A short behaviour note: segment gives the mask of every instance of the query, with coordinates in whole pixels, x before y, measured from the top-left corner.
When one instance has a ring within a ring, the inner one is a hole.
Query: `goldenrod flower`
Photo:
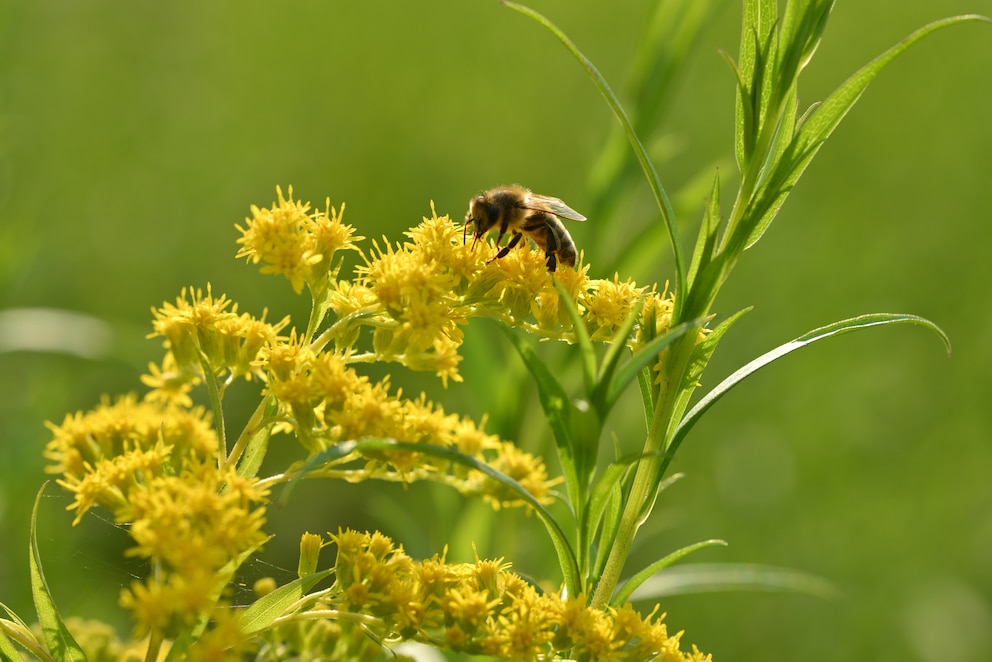
[[[267,490],[258,487],[253,480],[240,477],[231,469],[219,469],[212,463],[189,464],[181,474],[159,476],[132,490],[129,496],[129,508],[118,515],[119,521],[131,522],[130,533],[136,544],[128,553],[168,564],[170,568],[181,569],[193,566],[218,569],[239,553],[258,546],[267,538],[261,528],[264,521],[264,508],[258,506],[266,501]]]
[[[134,615],[138,632],[161,631],[177,625],[188,626],[214,609],[222,589],[230,580],[235,566],[231,564],[244,554],[258,549],[267,538],[262,529],[267,491],[258,487],[255,480],[239,477],[233,469],[220,469],[208,462],[196,463],[190,462],[179,475],[161,475],[131,489],[128,495],[128,506],[115,514],[118,521],[130,523],[129,533],[136,544],[126,554],[148,559],[160,571],[142,582],[134,582],[121,593],[120,603]]]
[[[615,333],[624,323],[640,300],[643,288],[637,287],[630,279],[621,283],[616,273],[613,280],[599,280],[594,282],[592,287],[582,300],[585,311],[584,318],[592,340],[610,341]]]
[[[660,660],[667,662],[705,662],[711,659],[695,650],[690,653],[680,651],[680,634],[669,637],[661,617],[655,618],[655,611],[643,618],[628,604],[618,609],[598,610],[587,607],[585,595],[562,599],[552,593],[540,593],[534,586],[510,571],[510,565],[500,560],[476,559],[475,563],[449,564],[439,555],[422,562],[414,562],[386,536],[340,529],[337,534],[329,534],[338,549],[332,595],[340,595],[352,613],[376,617],[368,626],[383,640],[397,635],[442,644],[451,650],[496,656],[507,660],[570,659],[586,662]]]
[[[199,377],[185,373],[179,370],[174,357],[171,352],[166,354],[160,365],[153,363],[148,364],[149,374],[140,376],[141,382],[151,389],[143,398],[147,401],[160,403],[164,405],[175,405],[181,407],[191,407],[193,403],[189,395],[193,387],[200,381]]]
[[[241,376],[250,377],[256,356],[265,344],[273,342],[289,321],[287,317],[274,325],[264,321],[265,314],[259,319],[246,315],[238,315],[237,308],[225,295],[215,298],[208,284],[206,295],[201,289],[184,288],[174,304],[165,303],[161,308],[153,308],[153,332],[149,337],[162,336],[173,358],[173,365],[180,370],[195,375],[202,374],[202,361],[206,361],[217,376],[227,371],[234,377]]]
[[[311,204],[292,200],[292,186],[288,191],[288,199],[283,197],[282,189],[277,187],[278,201],[267,210],[251,205],[252,218],[246,218],[244,228],[236,226],[242,235],[237,242],[243,246],[235,257],[246,257],[253,263],[263,262],[262,273],[281,274],[289,280],[295,292],[300,293],[305,283],[316,293],[323,289],[335,251],[355,248],[354,242],[363,238],[354,235],[354,229],[342,222],[343,204],[339,213],[327,200],[326,212],[309,213]]]
[[[424,448],[354,443],[375,438],[452,449],[511,478],[539,503],[549,504],[562,477],[550,478],[544,460],[485,430],[486,421],[447,413],[423,393],[411,398],[391,386],[391,377],[370,378],[361,365],[389,361],[458,382],[463,325],[473,317],[490,317],[544,339],[575,341],[573,303],[592,340],[610,341],[640,304],[640,315],[627,344],[635,350],[669,329],[674,303],[669,295],[614,276],[611,280],[590,279],[582,254],[576,266],[549,274],[544,254],[524,244],[496,261],[492,240],[464,242],[463,228],[434,210],[400,242],[375,244],[349,276],[335,256],[341,250],[358,250],[355,229],[343,223],[344,204],[318,212],[277,188],[278,201],[266,210],[253,206],[239,240],[239,256],[288,278],[295,291],[310,288],[314,308],[305,332],[287,331],[289,317],[274,324],[242,312],[224,295],[186,287],[175,301],[153,309],[153,334],[162,337],[168,353],[141,380],[152,390],[141,400],[131,394],[49,425],[53,437],[44,451],[62,486],[72,492],[76,523],[94,505],[108,509],[135,541],[126,554],[148,560],[152,572],[121,590],[120,604],[132,613],[137,633],[158,641],[206,621],[211,624],[185,653],[191,659],[213,659],[256,651],[259,635],[245,636],[236,612],[225,604],[225,590],[239,564],[267,540],[263,528],[271,485],[304,475],[400,481],[434,480],[483,498],[495,508],[534,503],[458,457]],[[340,530],[329,538],[337,547],[333,587],[304,598],[264,635],[273,652],[348,660],[374,653],[380,642],[417,639],[459,651],[523,660],[708,660],[697,651],[685,654],[654,612],[643,618],[628,605],[617,609],[589,609],[584,595],[563,600],[528,583],[501,559],[449,565],[444,553],[419,563],[383,534]],[[239,377],[260,379],[265,399],[225,460],[209,414],[192,404],[191,388],[206,381],[217,414],[227,385]],[[244,449],[271,432],[292,432],[306,451],[307,459],[267,479],[248,478],[261,462]],[[323,537],[307,533],[301,536],[298,576],[316,573]],[[269,579],[256,585],[258,595],[276,590]],[[665,353],[654,367],[657,379],[663,378]],[[339,454],[323,452],[339,444]]]
[[[87,413],[79,412],[66,416],[61,425],[46,423],[54,438],[46,445],[45,456],[55,463],[45,469],[50,473],[62,473],[66,480],[79,480],[95,470],[100,460],[113,460],[119,456],[144,451],[165,452],[174,470],[190,459],[216,457],[217,439],[207,413],[201,408],[185,409],[156,402],[140,401],[131,393],[112,402],[105,396],[97,408]]]

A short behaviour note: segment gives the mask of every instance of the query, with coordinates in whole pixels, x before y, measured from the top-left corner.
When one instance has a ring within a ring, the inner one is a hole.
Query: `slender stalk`
[[[644,456],[638,465],[632,485],[625,502],[620,524],[602,575],[597,583],[590,605],[595,608],[606,608],[618,583],[636,533],[651,509],[650,502],[655,498],[657,486],[660,480],[659,471],[668,463],[663,463],[667,442],[675,427],[671,424],[676,414],[675,409],[696,339],[683,336],[672,349],[673,369],[670,373],[669,387],[661,392],[655,407],[642,452]]]
[[[225,422],[221,402],[220,388],[217,383],[217,378],[206,356],[201,350],[199,354],[200,363],[204,375],[204,379],[215,420],[215,427],[218,438],[218,467],[224,466],[227,460],[227,452]]]
[[[146,662],[154,662],[159,659],[159,654],[163,641],[163,636],[161,630],[157,628],[151,632],[145,658]]]
[[[240,434],[225,463],[228,466],[237,463],[252,437],[260,428],[260,423],[264,418],[264,414],[269,398],[263,397]]]

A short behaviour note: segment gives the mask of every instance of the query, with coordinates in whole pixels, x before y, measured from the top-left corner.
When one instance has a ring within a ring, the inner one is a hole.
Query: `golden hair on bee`
[[[536,194],[525,188],[513,185],[493,188],[473,198],[470,203],[463,227],[463,242],[467,241],[468,226],[474,224],[473,245],[490,231],[498,226],[499,232],[496,242],[499,251],[487,263],[502,258],[527,235],[545,254],[546,264],[549,272],[555,272],[558,262],[574,268],[577,256],[576,247],[569,233],[559,219],[586,221],[585,217],[557,198]],[[512,236],[504,247],[499,248],[501,241],[508,233]]]

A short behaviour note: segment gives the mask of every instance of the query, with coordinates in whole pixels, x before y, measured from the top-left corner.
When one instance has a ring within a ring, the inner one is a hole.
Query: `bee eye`
[[[496,205],[492,204],[486,204],[485,207],[486,215],[490,223],[494,223],[498,220],[499,216],[499,209]]]

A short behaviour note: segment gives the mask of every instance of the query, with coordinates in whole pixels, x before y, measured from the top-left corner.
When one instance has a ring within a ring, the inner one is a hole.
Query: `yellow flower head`
[[[326,211],[310,213],[310,204],[292,200],[292,186],[288,192],[288,199],[283,197],[282,189],[277,187],[277,201],[267,210],[251,205],[252,216],[245,221],[245,227],[235,226],[243,235],[237,240],[242,247],[235,257],[245,257],[252,263],[264,263],[260,272],[283,275],[289,280],[295,292],[300,293],[306,283],[315,294],[323,290],[334,254],[338,250],[356,248],[354,242],[362,238],[354,235],[354,229],[342,222],[344,206],[339,211],[331,206],[328,198]]]
[[[130,491],[128,508],[118,514],[117,520],[131,523],[130,534],[137,544],[127,553],[163,563],[181,574],[194,574],[198,571],[214,573],[242,552],[259,547],[267,537],[262,530],[267,490],[258,487],[255,480],[239,477],[233,468],[219,469],[212,462],[189,464],[179,475],[161,475]]]
[[[590,336],[594,340],[609,341],[630,315],[641,298],[643,288],[637,287],[630,279],[620,283],[618,273],[613,280],[597,280],[582,301],[585,311],[584,316]]]
[[[158,402],[140,401],[131,393],[112,402],[105,397],[99,406],[90,412],[67,415],[61,425],[46,423],[54,438],[46,445],[45,456],[55,463],[45,469],[50,473],[61,473],[68,479],[81,479],[95,468],[100,460],[112,460],[121,455],[143,451],[167,452],[167,459],[173,469],[178,469],[186,461],[216,456],[218,442],[208,414],[201,408],[185,409]]]
[[[265,322],[265,312],[260,320],[247,314],[238,315],[237,308],[225,295],[215,298],[208,284],[206,295],[201,289],[184,288],[174,304],[165,303],[161,308],[153,308],[153,332],[149,337],[162,336],[172,356],[166,365],[173,370],[197,376],[202,374],[204,360],[216,374],[228,372],[233,376],[250,377],[257,354],[265,344],[273,342],[288,323],[288,317],[275,324]],[[153,375],[148,383],[156,387],[162,382]]]

